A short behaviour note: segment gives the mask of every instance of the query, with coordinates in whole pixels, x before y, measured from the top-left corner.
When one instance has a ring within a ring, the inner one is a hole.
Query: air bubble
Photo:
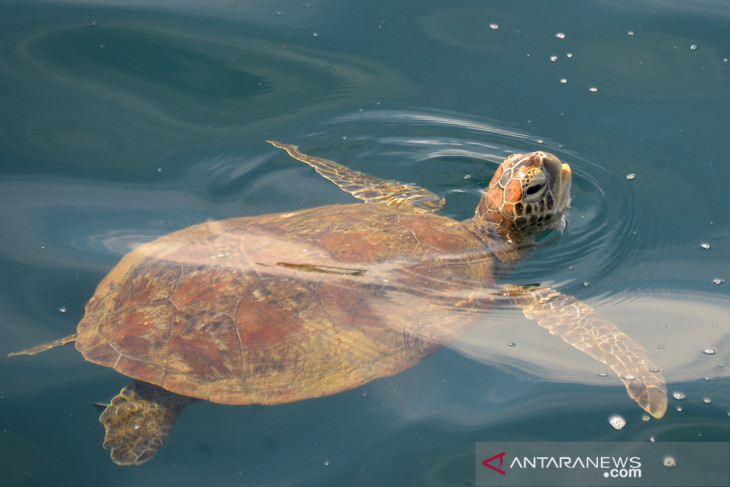
[[[717,352],[717,350],[713,348],[705,348],[702,353],[706,355],[715,355]]]
[[[634,31],[630,30],[628,31],[627,32],[627,36],[632,36],[634,35]]]
[[[590,87],[589,90],[589,92],[594,93],[598,92],[598,88],[596,87]]]
[[[646,422],[650,421],[651,417],[647,414],[643,414],[641,418],[642,421]]]
[[[318,32],[314,32],[313,31],[312,36],[316,38],[319,37],[319,33]]]
[[[686,394],[682,392],[678,391],[674,391],[672,395],[673,395],[674,399],[678,400],[682,400],[686,399]]]
[[[692,51],[696,51],[698,49],[698,45],[696,44],[691,44],[689,48],[691,52]]]
[[[707,404],[712,404],[712,399],[709,397],[704,397],[703,400],[704,403]]]
[[[560,81],[561,84],[567,84],[568,81],[567,78],[561,78]]]
[[[706,242],[702,242],[701,244],[700,242],[700,247],[704,249],[710,249],[711,247],[711,245],[710,244]]]
[[[674,457],[670,456],[666,456],[663,460],[663,465],[670,468],[676,466],[676,461]]]
[[[559,39],[564,39],[566,36],[566,34],[562,32],[559,32],[555,34],[555,37]]]
[[[721,285],[721,284],[725,283],[725,279],[719,278],[715,278],[714,280],[713,278],[713,283],[717,285]]]
[[[58,308],[58,312],[62,313],[66,313],[67,312],[67,308],[62,306]]]
[[[607,373],[603,372],[602,372],[597,375],[600,377],[607,377],[608,375]]]
[[[549,56],[551,57],[549,58],[551,62],[557,62],[558,60],[558,56],[554,55],[553,56]]]
[[[507,346],[512,347],[516,347],[516,343],[515,342],[511,342],[507,344],[509,345]]]
[[[632,180],[636,178],[636,174],[634,173],[629,173],[631,174],[627,174],[626,177],[627,180]]]
[[[328,460],[324,460],[323,465],[327,467],[330,466],[330,460],[326,459]]]
[[[609,423],[613,428],[617,430],[621,430],[626,424],[625,420],[622,416],[618,415],[614,415],[609,418]]]
[[[498,24],[493,23],[489,25],[490,29],[495,30],[499,29],[499,28]]]

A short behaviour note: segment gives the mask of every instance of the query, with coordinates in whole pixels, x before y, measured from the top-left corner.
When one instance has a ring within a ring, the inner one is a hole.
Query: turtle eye
[[[527,188],[525,191],[525,195],[530,196],[536,195],[537,194],[542,191],[545,186],[545,183],[535,183]]]

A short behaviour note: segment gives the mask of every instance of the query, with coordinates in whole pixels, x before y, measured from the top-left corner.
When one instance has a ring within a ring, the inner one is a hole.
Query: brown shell
[[[470,315],[453,310],[476,307],[469,294],[493,283],[492,261],[481,242],[461,224],[443,216],[413,213],[383,205],[353,204],[205,223],[164,236],[127,254],[101,283],[87,306],[85,317],[79,325],[76,346],[86,359],[179,394],[227,404],[274,404],[333,394],[406,369],[436,350],[468,325]]]

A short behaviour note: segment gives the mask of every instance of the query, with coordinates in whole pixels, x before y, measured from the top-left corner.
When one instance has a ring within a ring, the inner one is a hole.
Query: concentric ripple
[[[639,236],[631,184],[625,177],[612,173],[605,165],[569,150],[562,144],[496,121],[451,113],[428,111],[364,110],[339,116],[323,123],[321,130],[316,130],[296,141],[303,151],[340,162],[348,166],[385,178],[414,183],[435,191],[448,199],[444,214],[459,220],[471,217],[481,194],[499,163],[509,154],[542,150],[550,152],[571,165],[573,173],[572,202],[567,230],[561,237],[537,249],[534,256],[509,278],[510,282],[543,284],[557,286],[568,293],[607,276],[627,259],[631,259]]]

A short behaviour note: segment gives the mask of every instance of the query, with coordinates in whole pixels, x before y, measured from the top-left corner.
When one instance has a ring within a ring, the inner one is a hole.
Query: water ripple
[[[363,110],[338,116],[321,124],[327,129],[311,131],[300,143],[302,150],[358,167],[366,163],[370,172],[379,176],[415,183],[436,191],[447,198],[446,214],[457,219],[471,218],[482,190],[488,183],[497,165],[510,153],[543,150],[550,151],[572,166],[574,178],[568,228],[563,237],[543,248],[510,278],[520,282],[539,282],[561,286],[569,292],[610,275],[616,268],[637,257],[636,251],[641,245],[634,194],[630,181],[618,176],[605,166],[590,158],[567,149],[563,143],[532,134],[497,121],[460,114],[437,112],[377,109]]]

